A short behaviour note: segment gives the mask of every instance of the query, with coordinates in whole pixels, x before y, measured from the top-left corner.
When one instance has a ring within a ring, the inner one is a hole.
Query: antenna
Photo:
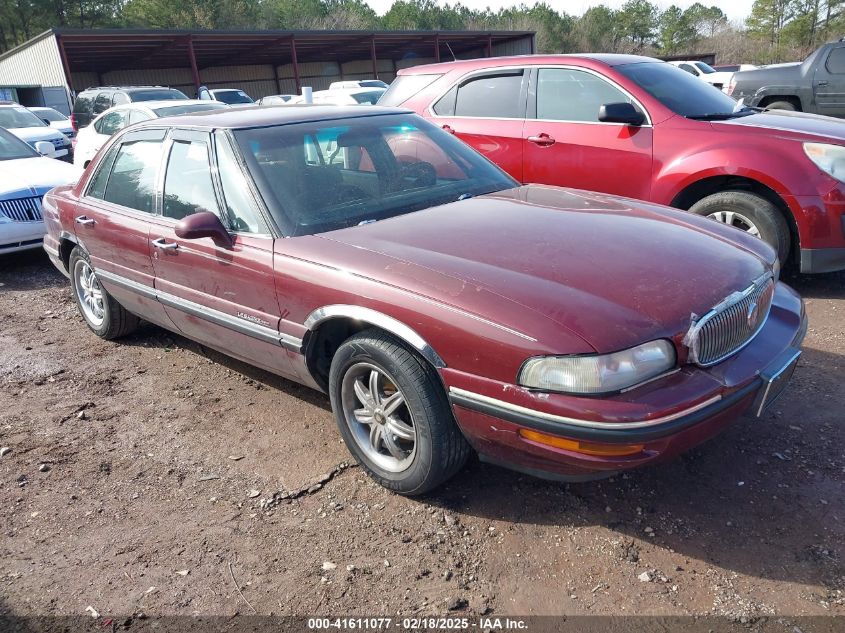
[[[448,42],[447,40],[445,43],[449,51],[453,58],[453,61],[457,61],[457,59],[451,47]]]

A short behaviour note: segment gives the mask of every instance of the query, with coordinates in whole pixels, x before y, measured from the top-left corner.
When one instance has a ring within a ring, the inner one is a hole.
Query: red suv
[[[845,269],[845,127],[842,121],[802,113],[751,109],[672,65],[642,56],[600,54],[500,57],[421,66],[401,71],[378,105],[405,105],[442,126],[490,158],[521,182],[559,185],[626,196],[686,209],[745,230],[774,246],[783,262],[795,262],[802,272],[826,272]]]

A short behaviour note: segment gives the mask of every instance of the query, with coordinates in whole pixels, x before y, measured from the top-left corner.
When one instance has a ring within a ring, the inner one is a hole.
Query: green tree
[[[684,11],[685,18],[694,29],[699,36],[711,38],[715,36],[718,31],[728,26],[728,19],[724,12],[717,6],[712,6],[708,7],[698,2],[696,2]]]
[[[669,55],[681,52],[690,52],[697,35],[695,27],[691,24],[686,13],[681,10],[677,5],[672,5],[661,14],[658,21],[659,28],[658,39],[658,46],[662,52]]]
[[[618,47],[619,33],[616,12],[603,5],[599,5],[590,8],[583,14],[577,22],[576,29],[579,39],[579,49],[588,52],[616,52]]]
[[[628,0],[617,14],[620,31],[623,36],[630,39],[635,44],[635,50],[641,50],[653,41],[658,21],[658,10],[656,6],[647,0]]]

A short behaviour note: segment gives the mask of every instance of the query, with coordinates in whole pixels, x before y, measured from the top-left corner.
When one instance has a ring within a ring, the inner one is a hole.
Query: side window
[[[845,47],[839,47],[833,49],[829,54],[826,63],[827,70],[832,74],[845,74]]]
[[[93,114],[95,115],[99,114],[103,112],[111,107],[111,93],[103,92],[99,93],[94,101]]]
[[[523,72],[513,74],[489,75],[472,78],[459,85],[456,92],[454,106],[454,115],[471,117],[510,118],[521,118],[523,113],[520,101]],[[451,104],[444,102],[444,110],[448,109]],[[441,101],[451,95],[447,93]]]
[[[120,92],[114,93],[113,101],[113,105],[120,105],[125,104],[130,102],[130,99],[126,93]]]
[[[97,168],[97,172],[91,180],[86,195],[98,199],[104,199],[106,187],[113,163],[119,147],[119,145],[114,145],[109,149],[108,153],[100,163]]]
[[[224,195],[228,224],[236,232],[265,233],[264,224],[255,208],[242,172],[228,141],[224,137],[218,136],[216,146],[217,151],[218,169]]]
[[[129,125],[137,123],[148,120],[152,118],[146,111],[133,109],[129,111],[129,119],[128,123]]]
[[[683,70],[695,76],[698,76],[698,74],[694,68],[691,65],[687,64],[681,64],[680,67]]]
[[[125,110],[121,110],[107,113],[94,124],[95,130],[100,134],[111,136],[112,135],[127,125],[128,114]]]
[[[453,86],[448,92],[435,103],[432,109],[437,115],[444,116],[455,116],[455,108],[457,96],[457,86]]]
[[[103,199],[109,202],[147,213],[152,213],[154,209],[154,197],[156,177],[161,157],[162,142],[158,141],[130,141],[119,146],[105,189]]]
[[[206,143],[197,141],[180,141],[173,142],[168,162],[164,185],[163,216],[175,219],[181,219],[196,212],[209,211],[219,216],[220,212],[217,201],[211,176],[208,147]]]
[[[603,79],[587,72],[567,69],[547,69],[541,68],[538,72],[537,101],[537,118],[549,120],[587,122],[597,122],[600,106],[608,103],[631,102],[630,98],[621,91]]]

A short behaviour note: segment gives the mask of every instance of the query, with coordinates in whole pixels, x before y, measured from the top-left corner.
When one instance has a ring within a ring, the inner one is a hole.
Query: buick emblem
[[[757,302],[753,302],[749,305],[746,317],[749,328],[754,329],[758,323],[759,317],[759,306]]]

